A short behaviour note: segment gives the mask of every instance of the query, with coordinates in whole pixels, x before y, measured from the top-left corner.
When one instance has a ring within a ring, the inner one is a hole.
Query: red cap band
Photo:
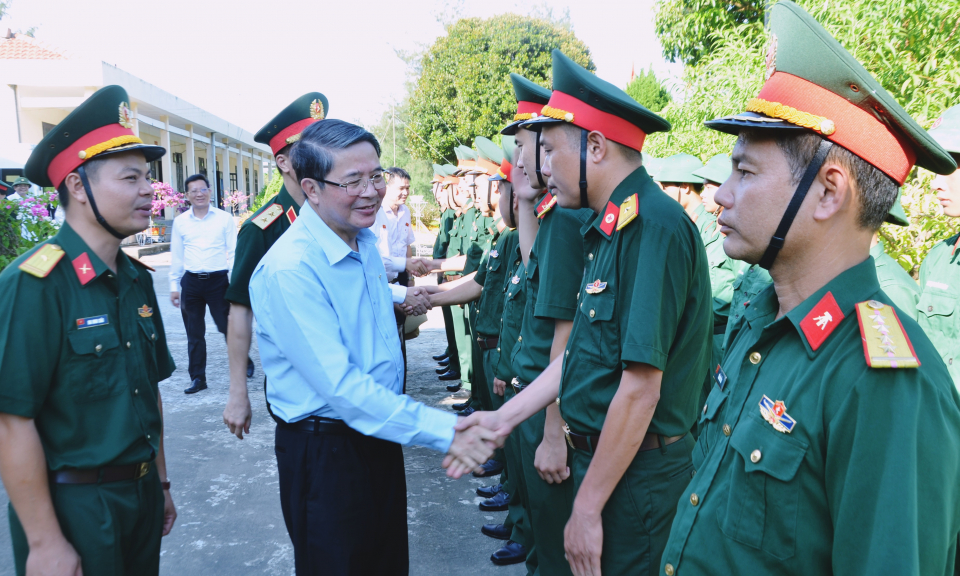
[[[89,158],[80,158],[79,153],[96,145],[121,136],[134,136],[133,130],[124,127],[118,123],[113,123],[96,129],[79,138],[76,142],[57,155],[50,163],[47,170],[48,177],[55,188],[61,184],[67,175],[85,162]]]
[[[507,181],[512,183],[511,175],[513,167],[511,163],[507,160],[504,160],[499,169],[499,175]]]
[[[514,120],[527,120],[539,116],[544,105],[543,104],[525,101],[517,101],[517,111]]]
[[[903,134],[887,125],[874,115],[836,94],[802,78],[783,72],[775,72],[760,91],[758,98],[790,106],[807,113],[826,117],[835,123],[835,131],[826,138],[865,160],[902,185],[916,161],[916,153],[911,143]]]
[[[600,110],[574,97],[555,90],[547,106],[573,114],[572,124],[587,130],[600,132],[607,138],[625,146],[641,151],[646,135],[639,127],[615,115]]]
[[[310,118],[306,118],[295,123],[280,131],[277,135],[270,139],[269,145],[274,155],[275,155],[286,146],[290,144],[287,139],[294,136],[298,136],[308,126],[317,120]]]

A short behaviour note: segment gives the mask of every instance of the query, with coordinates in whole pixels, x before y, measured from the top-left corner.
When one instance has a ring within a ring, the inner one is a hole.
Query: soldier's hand
[[[559,440],[545,435],[535,454],[535,467],[540,477],[546,482],[552,484],[558,484],[570,477],[570,471],[567,465],[567,446],[562,435]]]
[[[59,537],[53,538],[43,544],[30,547],[26,563],[26,576],[82,576],[81,559],[71,544],[61,534]]]
[[[502,397],[505,394],[506,382],[495,377],[493,383],[493,389],[494,393]]]
[[[170,300],[172,304],[175,308],[180,308],[180,292],[176,291],[170,291]]]
[[[601,559],[603,532],[600,514],[587,513],[579,510],[575,503],[572,514],[566,525],[564,532],[564,542],[565,556],[575,576],[601,576]]]
[[[407,288],[407,295],[402,304],[403,308],[408,315],[418,316],[424,314],[432,308],[427,291],[420,288]]]
[[[171,531],[177,517],[177,513],[169,490],[163,490],[164,502],[164,512],[163,521],[162,536],[168,535]]]
[[[443,462],[443,467],[447,469],[447,475],[456,479],[470,471],[479,469],[480,465],[491,457],[497,444],[497,438],[495,433],[481,426],[472,426],[464,430],[457,430],[447,455]]]
[[[229,428],[230,432],[242,440],[244,432],[249,434],[252,415],[251,406],[248,395],[235,394],[231,392],[229,395],[227,404],[223,413],[223,422]]]

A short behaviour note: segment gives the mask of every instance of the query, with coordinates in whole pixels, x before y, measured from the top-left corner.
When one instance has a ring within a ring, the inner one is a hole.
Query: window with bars
[[[184,191],[184,182],[185,178],[184,174],[183,157],[183,153],[172,153],[172,161],[174,165],[174,169],[176,176],[176,190],[180,191]]]

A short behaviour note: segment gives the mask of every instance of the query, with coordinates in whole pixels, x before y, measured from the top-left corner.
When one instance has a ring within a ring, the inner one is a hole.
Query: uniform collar
[[[322,219],[313,209],[305,209],[298,219],[302,219],[307,229],[321,247],[331,265],[335,265],[354,252]],[[363,243],[375,244],[378,238],[367,228],[360,230],[357,237],[358,244]]]
[[[287,213],[290,208],[293,208],[295,214],[299,216],[301,207],[295,203],[283,184],[277,196],[277,201],[282,207],[285,214]]]
[[[874,260],[878,260],[885,252],[885,248],[882,239],[877,244],[871,247],[870,252],[870,256],[874,258]]]
[[[787,320],[798,332],[810,358],[817,355],[807,338],[801,324],[808,316],[817,315],[829,291],[844,319],[856,314],[855,307],[857,303],[865,301],[881,289],[877,278],[875,260],[870,256],[862,262],[852,267],[837,276],[778,321]],[[752,324],[755,320],[769,314],[774,318],[780,306],[772,283],[754,299],[744,314],[744,319]],[[834,331],[841,320],[835,318]]]
[[[64,222],[57,234],[51,239],[51,243],[59,245],[70,260],[72,267],[77,268],[85,265],[84,256],[89,259],[89,266],[93,267],[94,278],[99,278],[103,273],[111,272],[109,268],[68,223]],[[118,249],[117,264],[118,272],[122,272],[133,278],[138,278],[138,273],[132,263],[123,251]],[[91,282],[87,281],[80,284],[84,287]]]
[[[604,223],[604,218],[611,203],[616,209],[613,213],[618,214],[621,203],[634,193],[638,194],[639,203],[642,203],[644,198],[650,194],[663,192],[653,182],[642,165],[625,178],[614,190],[608,200],[603,211],[585,224],[581,229],[581,233],[585,236],[591,229],[595,229],[599,236],[609,241],[612,237],[615,227],[609,235],[604,232],[601,227]]]

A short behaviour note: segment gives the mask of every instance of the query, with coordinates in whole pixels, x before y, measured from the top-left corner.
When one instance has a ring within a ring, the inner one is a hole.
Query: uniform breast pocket
[[[716,418],[727,398],[727,393],[721,390],[719,386],[714,385],[702,409],[698,424],[699,435],[697,444],[694,449],[692,456],[694,468],[698,470],[716,436],[719,432],[716,423]]]
[[[726,536],[745,545],[761,550],[780,560],[790,559],[796,552],[796,536],[800,491],[799,481],[796,476],[808,448],[808,444],[775,430],[757,414],[752,413],[742,418],[733,432],[730,445],[733,450],[724,457],[735,460],[730,464],[733,470],[726,504],[718,508],[718,519],[721,529]]]
[[[488,257],[488,272],[496,272],[500,269],[501,265],[501,260],[499,256],[496,258]]]
[[[578,340],[577,345],[580,358],[588,362],[605,367],[616,367],[620,362],[620,355],[618,323],[615,318],[616,300],[614,293],[603,293],[591,295],[582,291],[579,306],[581,329],[577,333]]]
[[[957,302],[956,296],[941,292],[928,290],[922,293],[917,306],[920,316],[921,322],[925,328],[932,328],[948,338],[956,338],[958,330],[957,323],[954,315]],[[926,324],[921,321],[926,320]]]
[[[121,384],[124,379],[119,354],[119,337],[110,325],[93,328],[82,329],[67,333],[72,353],[63,366],[61,380],[69,383],[71,396],[78,402],[88,402],[102,399],[119,394],[122,390]]]
[[[154,383],[158,383],[158,370],[156,346],[156,342],[158,337],[154,323],[150,318],[139,318],[138,320],[141,344],[143,352],[143,360],[147,373],[149,382]]]

